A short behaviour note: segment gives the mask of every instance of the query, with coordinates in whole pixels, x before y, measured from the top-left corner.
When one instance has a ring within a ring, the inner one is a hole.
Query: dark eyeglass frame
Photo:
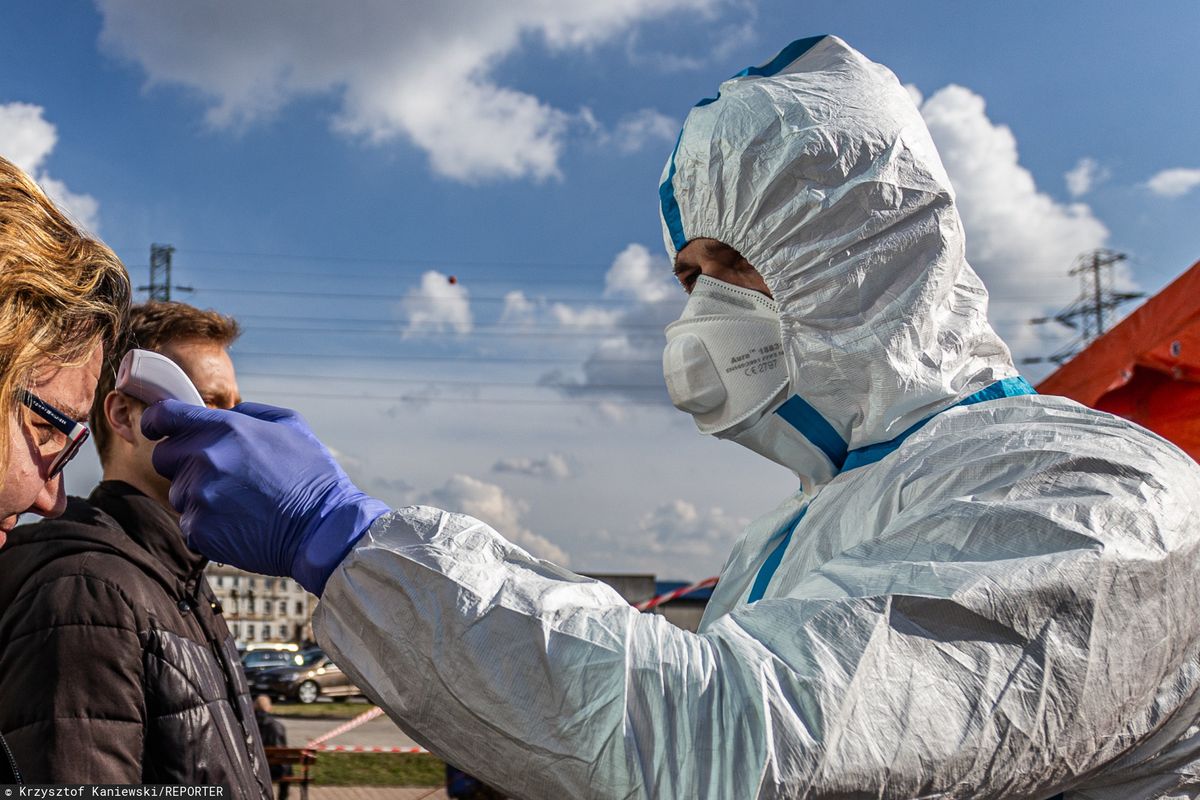
[[[31,392],[23,391],[21,399],[23,404],[67,436],[67,441],[63,448],[55,457],[48,470],[47,481],[58,475],[69,461],[77,455],[80,449],[90,436],[90,431],[86,425],[72,419]]]

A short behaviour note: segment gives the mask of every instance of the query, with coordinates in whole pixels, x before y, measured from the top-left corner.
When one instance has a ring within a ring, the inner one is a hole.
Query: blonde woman
[[[0,423],[0,548],[23,512],[52,517],[63,513],[67,500],[60,473],[88,437],[87,419],[105,351],[117,343],[131,298],[127,272],[113,251],[75,226],[18,167],[0,157],[0,400],[5,404]],[[0,784],[18,782],[20,777],[4,742],[0,737]]]

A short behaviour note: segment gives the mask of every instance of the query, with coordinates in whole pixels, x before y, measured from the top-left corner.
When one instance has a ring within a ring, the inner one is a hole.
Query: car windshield
[[[296,654],[284,651],[253,651],[244,655],[242,660],[245,667],[252,667],[272,665],[280,665],[292,663]]]

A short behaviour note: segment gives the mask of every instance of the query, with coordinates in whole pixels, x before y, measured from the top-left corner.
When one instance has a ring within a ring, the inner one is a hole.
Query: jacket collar
[[[208,559],[187,547],[177,517],[142,492],[125,482],[111,480],[101,482],[89,496],[88,502],[105,512],[117,522],[128,537],[139,545],[158,561],[173,575],[191,589],[191,583],[197,580]]]

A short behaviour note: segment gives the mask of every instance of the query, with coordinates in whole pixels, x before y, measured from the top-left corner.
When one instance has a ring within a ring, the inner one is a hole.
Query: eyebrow
[[[75,408],[67,408],[62,411],[69,416],[74,421],[82,423],[86,423],[89,418],[90,410],[82,410]]]
[[[90,409],[82,410],[76,407],[72,407],[54,402],[50,400],[43,398],[44,401],[65,415],[73,421],[80,423],[86,423],[89,417]]]

